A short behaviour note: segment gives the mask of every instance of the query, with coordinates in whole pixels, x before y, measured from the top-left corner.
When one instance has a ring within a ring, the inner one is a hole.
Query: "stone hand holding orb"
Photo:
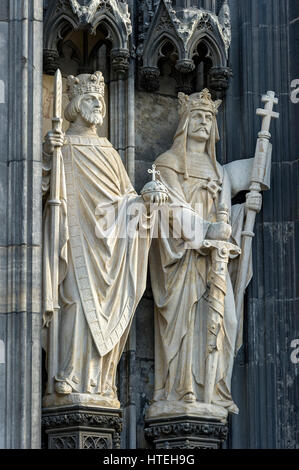
[[[152,169],[148,169],[148,173],[153,174],[152,181],[151,181],[145,185],[141,192],[141,195],[147,207],[152,204],[156,204],[158,207],[164,204],[168,201],[168,193],[167,189],[164,184],[160,181],[156,179],[156,175],[160,175],[160,172],[156,170],[156,166],[152,164]]]

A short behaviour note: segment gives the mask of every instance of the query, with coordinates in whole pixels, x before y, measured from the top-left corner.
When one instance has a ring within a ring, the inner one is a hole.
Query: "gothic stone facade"
[[[299,79],[298,60],[298,30],[299,4],[297,0],[129,0],[125,1],[17,0],[2,0],[0,6],[0,149],[0,293],[0,448],[39,448],[41,444],[41,402],[43,367],[40,336],[41,326],[41,213],[41,146],[43,134],[50,128],[52,75],[59,66],[64,76],[99,69],[104,72],[107,91],[108,115],[102,130],[121,155],[138,192],[147,180],[147,170],[158,155],[170,147],[177,124],[177,91],[191,93],[207,86],[224,102],[219,117],[221,141],[217,152],[221,163],[252,157],[260,123],[254,114],[263,92],[274,89],[279,98],[280,121],[273,125],[272,190],[264,195],[262,212],[258,215],[253,249],[254,276],[246,294],[244,344],[236,360],[233,378],[233,394],[241,414],[230,419],[228,437],[224,445],[230,448],[298,448],[298,365],[294,348],[299,337],[298,310],[298,275],[294,264],[298,261],[298,187],[298,143],[295,126],[299,118],[296,94],[291,94],[293,80]],[[126,349],[119,366],[119,393],[123,411],[123,428],[117,443],[123,448],[149,448],[151,444],[146,438],[144,416],[152,397],[154,365],[153,302],[149,279],[147,290],[139,306]]]

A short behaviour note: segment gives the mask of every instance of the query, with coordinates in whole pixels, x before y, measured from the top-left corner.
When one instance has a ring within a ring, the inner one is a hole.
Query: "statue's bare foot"
[[[184,395],[183,400],[188,403],[192,403],[196,401],[196,397],[195,397],[194,393],[191,392]]]
[[[59,382],[56,382],[55,387],[55,389],[56,393],[66,395],[72,393],[72,388],[67,382],[63,381]]]

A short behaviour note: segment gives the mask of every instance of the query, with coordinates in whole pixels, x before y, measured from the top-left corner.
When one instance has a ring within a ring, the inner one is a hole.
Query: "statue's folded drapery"
[[[147,262],[149,247],[149,235],[146,229],[147,217],[143,210],[135,212],[134,205],[139,202],[138,208],[145,208],[132,186],[119,156],[107,139],[100,139],[97,135],[83,136],[66,135],[66,140],[62,150],[63,159],[61,175],[60,240],[60,256],[59,285],[60,299],[59,326],[60,341],[58,381],[66,381],[75,392],[115,395],[114,371],[124,347],[134,312],[146,286]],[[46,202],[44,213],[44,296],[43,301],[45,342],[47,336],[46,332],[53,310],[50,265],[50,239],[51,235],[49,206]],[[48,189],[50,168],[44,165],[44,192]]]
[[[182,161],[171,149],[156,160],[157,168],[160,172],[160,179],[169,190],[169,203],[173,213],[171,224],[177,219],[183,218],[188,211],[191,219],[201,219],[201,234],[191,241],[182,229],[181,237],[162,237],[153,240],[150,255],[151,279],[155,303],[155,354],[156,368],[154,401],[167,400],[179,400],[189,393],[194,394],[199,402],[204,402],[205,369],[207,329],[206,322],[208,315],[208,275],[211,268],[211,257],[201,254],[200,247],[206,236],[210,223],[216,222],[218,203],[224,203],[229,207],[232,230],[231,242],[241,247],[241,234],[244,222],[245,209],[243,204],[231,206],[231,199],[236,191],[249,189],[252,159],[234,162],[235,170],[238,165],[239,171],[231,173],[229,165],[223,167],[217,163],[217,170],[220,180],[215,178],[215,183],[220,184],[222,191],[215,196],[207,187],[209,175],[205,175],[205,170],[198,165],[197,159],[190,155],[188,159],[188,178],[185,177],[185,168]],[[230,259],[227,280],[227,293],[225,299],[225,312],[222,328],[223,346],[217,366],[216,385],[212,403],[237,411],[231,396],[231,380],[234,358],[240,345],[239,340],[242,322],[236,312],[234,298],[234,285],[238,268],[239,259]],[[248,273],[248,283],[251,277],[251,266]]]

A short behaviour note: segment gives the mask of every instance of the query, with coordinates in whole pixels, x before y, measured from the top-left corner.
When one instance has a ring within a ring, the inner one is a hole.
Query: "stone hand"
[[[55,147],[61,147],[64,145],[65,135],[62,131],[56,131],[50,130],[47,134],[45,138],[45,143],[44,148],[45,152],[49,154],[53,154]]]
[[[146,206],[150,206],[150,204],[154,204],[158,206],[160,206],[166,203],[168,199],[168,195],[164,192],[156,191],[152,191],[154,192],[147,192],[143,194],[142,193],[142,197],[146,205]]]
[[[257,212],[257,213],[260,212],[262,205],[262,196],[260,193],[256,192],[248,192],[246,196],[246,206],[247,210],[251,210]]]
[[[206,237],[206,239],[217,240],[221,240],[225,241],[229,240],[229,239],[231,235],[232,229],[230,225],[224,222],[215,222],[217,223],[212,223],[209,228]]]

